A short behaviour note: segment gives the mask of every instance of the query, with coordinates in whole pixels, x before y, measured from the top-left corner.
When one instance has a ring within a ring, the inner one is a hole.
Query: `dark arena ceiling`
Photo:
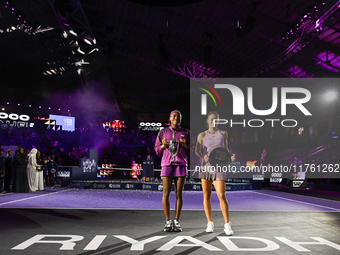
[[[331,0],[205,0],[164,1],[152,0],[38,0],[26,1],[16,0],[0,1],[0,53],[2,102],[11,97],[36,99],[59,92],[72,93],[77,90],[92,87],[106,93],[106,99],[116,104],[116,112],[156,113],[177,108],[188,111],[190,78],[215,77],[338,77],[340,69],[340,32],[339,1]]]

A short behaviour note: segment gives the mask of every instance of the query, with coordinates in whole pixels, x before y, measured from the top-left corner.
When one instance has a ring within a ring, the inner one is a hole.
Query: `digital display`
[[[112,128],[113,132],[122,132],[120,131],[124,128],[126,128],[124,120],[112,120],[108,122],[104,122],[103,124],[103,128],[107,131],[111,128]]]
[[[142,164],[133,163],[131,166],[131,169],[138,170],[142,169]]]
[[[142,168],[142,164],[133,163],[131,166],[132,171],[131,169],[130,174],[132,178],[136,178],[137,179],[139,174],[140,175],[141,175],[141,171],[140,171]]]
[[[50,122],[55,121],[55,125],[61,126],[61,130],[65,131],[69,131],[74,132],[75,130],[75,117],[66,116],[58,115],[54,115],[50,114],[49,116]]]
[[[160,122],[140,122],[139,125],[139,130],[144,131],[159,131],[163,129],[164,127],[162,123]]]

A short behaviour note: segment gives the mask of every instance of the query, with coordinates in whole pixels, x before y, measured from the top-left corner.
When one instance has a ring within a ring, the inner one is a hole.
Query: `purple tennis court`
[[[0,196],[0,208],[8,208],[37,209],[41,208],[48,209],[104,209],[151,210],[163,210],[161,201],[162,199],[162,192],[138,190],[116,190],[76,189],[58,188],[56,189],[50,189],[45,192],[38,192],[26,194],[9,194]],[[230,211],[279,211],[312,212],[340,212],[340,201],[335,201],[331,200],[269,190],[250,190],[248,191],[235,191],[226,193],[226,197],[230,205]],[[203,198],[201,192],[193,191],[184,191],[184,199],[183,210],[203,210]],[[212,209],[217,211],[220,210],[219,205],[219,201],[214,191],[211,198],[212,204]],[[175,204],[175,196],[173,192],[170,197],[171,205]]]
[[[211,198],[215,229],[214,233],[205,233],[206,221],[202,201],[202,193],[195,191],[183,191],[184,203],[180,221],[184,232],[178,233],[163,233],[164,214],[161,201],[163,192],[136,190],[109,190],[54,188],[39,192],[24,194],[6,194],[0,196],[0,210],[3,218],[2,231],[3,244],[1,248],[1,254],[19,254],[31,252],[38,254],[45,254],[51,251],[55,254],[152,254],[156,253],[173,254],[219,254],[223,251],[240,254],[256,254],[260,251],[271,254],[274,250],[277,254],[298,254],[308,250],[315,254],[337,254],[340,250],[337,234],[339,229],[340,213],[340,202],[326,198],[318,198],[312,195],[316,190],[311,190],[310,194],[300,195],[293,192],[285,192],[270,190],[250,190],[226,192],[226,196],[230,206],[230,217],[235,235],[227,238],[223,233],[223,219],[219,206],[219,201],[214,191]],[[176,197],[171,193],[170,201],[173,205]],[[173,206],[170,214],[174,213]]]

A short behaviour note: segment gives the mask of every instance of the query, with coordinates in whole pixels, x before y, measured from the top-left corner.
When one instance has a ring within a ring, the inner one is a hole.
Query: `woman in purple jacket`
[[[158,134],[155,144],[155,151],[157,155],[162,157],[161,164],[161,175],[163,182],[163,195],[162,202],[166,220],[164,231],[168,232],[173,231],[178,232],[182,231],[179,220],[183,202],[182,196],[185,179],[188,173],[187,166],[188,168],[188,157],[190,154],[190,131],[180,126],[182,115],[178,110],[175,110],[170,113],[170,121],[171,125],[167,128],[162,129]],[[170,215],[170,202],[169,198],[173,180],[176,194],[176,212],[175,219],[171,222]],[[178,151],[174,161],[169,150],[169,143],[174,137],[179,143]]]

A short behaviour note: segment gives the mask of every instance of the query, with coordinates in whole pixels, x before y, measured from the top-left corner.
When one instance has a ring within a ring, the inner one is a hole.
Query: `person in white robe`
[[[38,165],[36,161],[36,157],[37,149],[35,148],[33,148],[30,152],[28,160],[27,171],[29,186],[29,188],[31,192],[35,192],[36,190],[36,168],[40,166],[41,165]]]

